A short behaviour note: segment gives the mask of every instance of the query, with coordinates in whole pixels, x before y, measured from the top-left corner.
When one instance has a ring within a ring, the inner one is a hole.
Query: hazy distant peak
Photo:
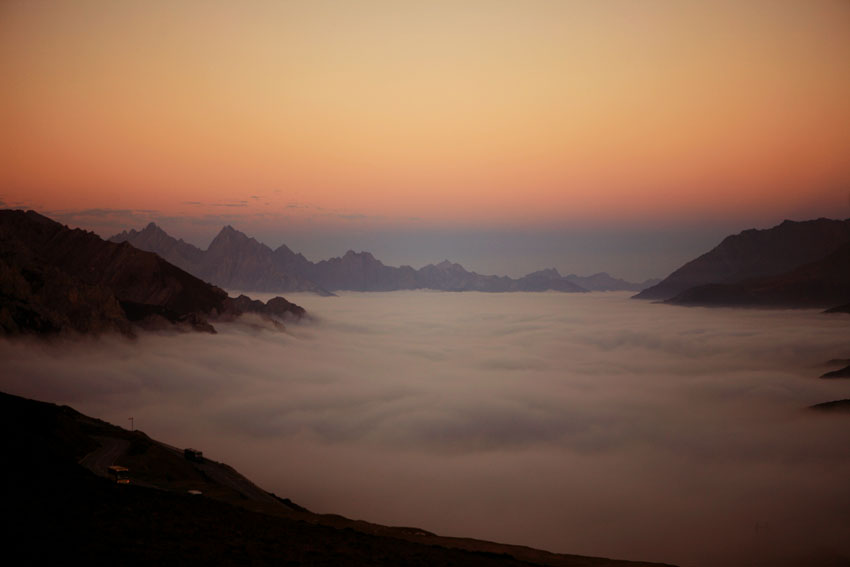
[[[454,271],[461,270],[466,271],[464,267],[458,263],[454,263],[446,259],[435,265],[435,267],[444,270],[456,270]]]
[[[258,254],[262,257],[273,254],[271,248],[229,225],[225,225],[209,245],[207,252],[210,252],[217,256],[223,254],[238,254],[244,255],[255,256]]]
[[[295,255],[295,252],[289,248],[286,244],[282,244],[277,248],[275,250],[276,253],[281,253],[289,255]]]
[[[558,279],[562,277],[558,270],[555,268],[548,268],[536,271],[529,274],[525,277],[548,278],[553,278]]]
[[[588,276],[581,276],[571,273],[563,278],[579,285],[584,288],[593,291],[640,291],[658,282],[660,280],[650,280],[640,283],[631,282],[611,276],[608,272],[598,272]]]
[[[220,239],[226,239],[229,241],[238,240],[242,241],[247,240],[254,240],[253,238],[249,238],[246,234],[236,229],[230,225],[225,225],[219,232],[214,241]]]
[[[229,225],[224,225],[205,251],[173,239],[151,222],[142,232],[122,233],[113,237],[114,241],[128,240],[135,246],[158,253],[202,278],[222,286],[238,289],[285,291],[313,291],[326,295],[328,289],[343,289],[381,291],[400,289],[436,289],[458,291],[536,291],[553,290],[571,292],[586,291],[585,286],[565,281],[556,268],[545,269],[518,280],[503,276],[481,275],[447,259],[435,264],[429,264],[417,270],[408,265],[397,267],[387,266],[367,251],[347,250],[344,255],[313,263],[284,244],[274,250]]]
[[[369,260],[375,260],[374,256],[370,252],[366,251],[356,252],[353,250],[349,250],[345,253],[344,258],[353,258],[357,257],[362,258]]]
[[[130,234],[137,234],[141,236],[148,237],[162,237],[173,238],[165,232],[162,228],[158,226],[155,222],[151,221],[139,232],[131,231]]]

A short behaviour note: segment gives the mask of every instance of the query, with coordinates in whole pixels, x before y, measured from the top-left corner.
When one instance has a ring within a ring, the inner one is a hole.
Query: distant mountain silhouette
[[[199,278],[225,288],[250,291],[273,292],[309,291],[324,295],[330,294],[313,282],[295,275],[295,266],[303,267],[311,263],[302,256],[293,254],[284,246],[275,251],[229,226],[223,228],[205,251],[183,241],[173,238],[154,223],[150,223],[141,231],[131,230],[112,236],[110,242],[128,242],[137,248],[155,253]]]
[[[305,273],[308,277],[323,287],[332,290],[377,291],[388,291],[404,289],[414,289],[418,287],[415,270],[409,266],[395,267],[386,266],[369,252],[355,252],[349,249],[343,257],[336,257],[306,266]]]
[[[681,304],[808,307],[832,305],[850,302],[846,287],[847,252],[842,250],[850,241],[850,220],[817,219],[803,222],[785,221],[772,229],[760,230],[751,229],[726,238],[715,248],[678,269],[658,284],[644,290],[634,297],[641,299],[669,300]]]
[[[590,276],[580,276],[573,274],[565,276],[566,279],[576,284],[585,289],[592,291],[640,291],[660,283],[661,279],[652,279],[639,283],[634,283],[613,277],[604,271]]]
[[[529,274],[517,280],[516,283],[519,288],[524,291],[537,291],[554,290],[566,292],[587,292],[588,290],[565,278],[554,268],[549,268]]]
[[[368,252],[348,250],[345,255],[313,263],[284,245],[274,250],[230,226],[225,226],[205,251],[170,236],[153,223],[141,230],[125,231],[110,238],[112,242],[128,242],[139,248],[156,253],[198,277],[228,289],[270,292],[307,291],[327,295],[339,290],[364,291],[385,291],[419,289],[454,291],[508,292],[517,291],[544,291],[583,292],[589,290],[578,282],[583,279],[573,275],[565,278],[553,269],[539,271],[517,279],[505,276],[483,275],[467,270],[459,264],[446,261],[416,269],[406,265],[398,267],[387,266]],[[585,278],[598,290],[642,290],[641,284],[634,284],[613,278],[603,273]]]
[[[287,314],[298,317],[304,314],[303,309],[284,300],[263,304],[246,298],[229,298],[223,290],[204,282],[152,253],[140,250],[127,243],[118,244],[104,241],[93,233],[77,229],[73,230],[33,211],[1,210],[0,215],[0,333],[49,333],[67,331],[83,333],[119,332],[133,335],[133,323],[149,326],[177,325],[197,330],[214,331],[207,317],[233,317],[249,310],[276,316]]]

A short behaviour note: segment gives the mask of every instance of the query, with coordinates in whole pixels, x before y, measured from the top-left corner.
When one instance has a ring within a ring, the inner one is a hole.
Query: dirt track
[[[108,467],[114,464],[117,458],[124,454],[129,446],[129,441],[113,437],[108,437],[96,436],[95,439],[99,442],[101,446],[88,454],[78,462],[99,476],[108,477],[109,475]]]

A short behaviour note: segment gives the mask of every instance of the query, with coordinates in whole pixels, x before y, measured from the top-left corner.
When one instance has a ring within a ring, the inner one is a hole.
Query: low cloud
[[[213,458],[230,463],[265,488],[315,510],[397,525],[416,525],[436,532],[526,544],[555,551],[698,565],[745,565],[772,552],[803,565],[823,549],[848,553],[850,485],[850,432],[844,415],[820,415],[804,409],[813,403],[849,397],[848,382],[817,380],[822,361],[848,357],[847,320],[813,312],[686,309],[629,300],[626,294],[502,294],[400,292],[367,294],[349,293],[335,298],[293,297],[315,316],[314,322],[290,326],[285,334],[261,331],[244,324],[219,325],[219,335],[144,336],[133,342],[114,338],[63,344],[0,341],[4,370],[0,387],[9,392],[68,405],[123,426],[130,415],[147,434],[177,445],[198,446]]]

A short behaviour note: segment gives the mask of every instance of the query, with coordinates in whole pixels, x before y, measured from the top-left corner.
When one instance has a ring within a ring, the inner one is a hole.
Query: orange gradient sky
[[[504,227],[663,223],[672,218],[702,222],[733,217],[749,224],[798,215],[849,216],[850,204],[850,2],[834,1],[463,1],[156,2],[2,2],[0,10],[0,204],[66,212],[90,209],[142,210],[173,217],[213,216],[224,209],[235,218],[331,225],[353,219],[372,219],[387,226],[416,222],[445,227],[477,226]]]

